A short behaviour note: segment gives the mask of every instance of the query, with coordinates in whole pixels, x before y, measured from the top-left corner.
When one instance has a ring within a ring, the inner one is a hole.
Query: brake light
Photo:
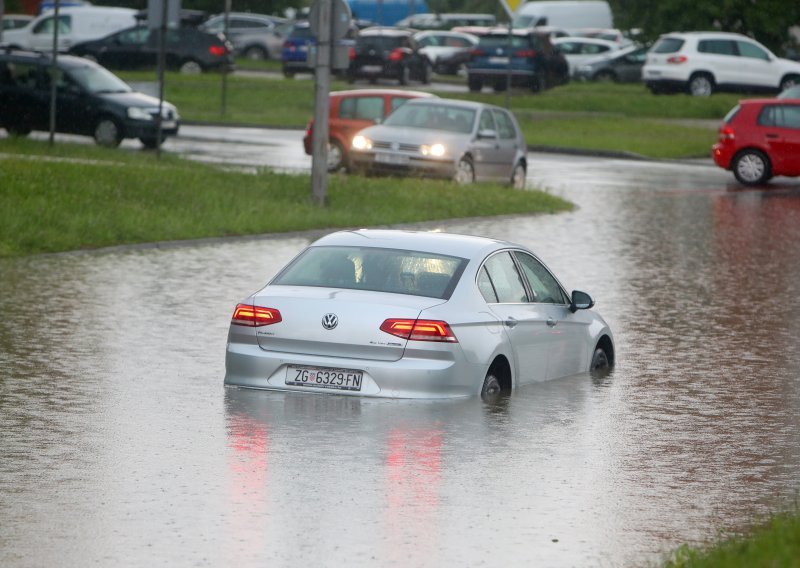
[[[534,50],[520,50],[516,52],[515,51],[514,56],[517,57],[524,58],[535,57],[536,55],[536,51]]]
[[[402,48],[397,48],[393,50],[389,53],[388,59],[391,61],[402,61],[405,56],[405,54]]]
[[[209,53],[214,56],[220,57],[226,55],[227,51],[225,47],[225,46],[214,45],[209,47]]]
[[[472,57],[476,57],[480,56],[485,55],[486,52],[482,49],[475,48],[470,51],[470,56]]]
[[[445,342],[458,342],[450,327],[446,322],[438,320],[404,319],[386,319],[380,327],[380,330],[390,334],[407,340]]]
[[[354,60],[356,56],[356,52],[354,48],[352,47],[350,47],[348,51],[348,54],[349,60]]]
[[[731,140],[735,139],[735,133],[733,128],[729,126],[724,126],[726,127],[721,128],[719,132],[719,140],[722,141],[727,140]]]
[[[672,64],[682,64],[688,61],[688,57],[681,55],[677,56],[673,56],[667,59],[667,63]]]
[[[240,303],[236,307],[231,322],[232,324],[255,327],[274,324],[283,321],[280,312],[276,309],[263,307]]]

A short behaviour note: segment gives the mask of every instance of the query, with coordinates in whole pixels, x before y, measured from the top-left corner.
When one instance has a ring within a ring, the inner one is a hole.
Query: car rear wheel
[[[149,137],[141,137],[140,141],[146,149],[155,149],[159,147],[166,140],[166,136],[162,135],[159,141],[157,136]]]
[[[590,367],[590,371],[593,372],[606,370],[610,368],[610,363],[607,352],[601,347],[597,347],[593,355]]]
[[[345,164],[346,155],[343,146],[338,141],[334,140],[330,142],[328,147],[327,166],[329,172],[338,172]]]
[[[454,177],[454,181],[459,184],[464,185],[474,183],[475,179],[474,167],[471,159],[467,157],[464,157],[459,160]]]
[[[485,400],[492,400],[502,393],[501,384],[497,376],[490,370],[486,376],[481,391],[481,398]]]
[[[432,71],[431,65],[426,59],[423,63],[422,70],[421,82],[426,85],[430,84]]]
[[[714,90],[714,86],[713,79],[708,74],[702,73],[698,73],[691,77],[688,84],[688,91],[691,96],[710,96]]]
[[[784,91],[796,85],[800,84],[800,75],[788,75],[782,79],[780,85],[780,90]]]
[[[468,75],[468,88],[470,92],[481,92],[483,85],[481,80],[476,78],[470,77]]]
[[[522,162],[518,162],[514,168],[511,178],[511,184],[514,189],[524,189],[526,184],[526,167]]]
[[[617,82],[618,80],[615,73],[613,71],[605,70],[596,74],[595,79],[596,81],[606,83]]]
[[[196,61],[192,60],[187,60],[180,65],[179,69],[180,73],[185,74],[190,74],[194,75],[202,73],[202,68],[200,64]]]
[[[758,150],[752,149],[748,149],[739,153],[734,159],[732,169],[737,180],[744,185],[758,185],[763,183],[771,178],[771,165],[769,159],[765,154]]]
[[[97,123],[94,130],[94,139],[98,146],[112,148],[116,148],[120,143],[122,139],[122,136],[120,128],[116,121],[110,118],[101,118]]]
[[[398,78],[400,85],[408,85],[410,78],[410,71],[407,65],[403,65],[400,70]]]
[[[269,55],[266,49],[260,46],[250,46],[244,50],[243,55],[247,59],[256,61],[265,60],[269,57]]]

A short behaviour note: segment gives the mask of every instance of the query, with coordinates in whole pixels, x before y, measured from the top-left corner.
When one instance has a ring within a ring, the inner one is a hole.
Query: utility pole
[[[327,183],[328,133],[331,47],[332,0],[316,0],[313,7],[316,13],[311,15],[316,22],[316,60],[314,65],[315,73],[315,102],[314,121],[312,141],[312,200],[318,205],[327,207]]]
[[[51,67],[50,76],[50,98],[49,121],[49,145],[53,147],[56,122],[56,117],[57,107],[56,103],[57,93],[58,63],[57,65],[58,51],[58,40],[60,9],[60,0],[55,0],[54,7],[54,26]]]

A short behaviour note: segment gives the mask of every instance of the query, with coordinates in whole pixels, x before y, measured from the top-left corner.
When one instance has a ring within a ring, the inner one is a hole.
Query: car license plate
[[[350,369],[320,368],[312,367],[288,366],[285,381],[286,385],[294,386],[311,387],[351,391],[360,391],[362,386],[363,372]]]
[[[509,61],[509,57],[490,57],[489,59],[489,63],[491,64],[498,65],[502,64],[504,65],[508,65]]]
[[[375,162],[387,164],[398,165],[405,165],[409,164],[409,157],[405,155],[399,154],[377,153],[375,155]]]
[[[176,122],[174,121],[162,121],[162,128],[168,129],[175,128],[176,126]]]
[[[361,71],[364,73],[369,74],[378,74],[382,72],[383,68],[382,66],[374,65],[366,65],[361,67]]]

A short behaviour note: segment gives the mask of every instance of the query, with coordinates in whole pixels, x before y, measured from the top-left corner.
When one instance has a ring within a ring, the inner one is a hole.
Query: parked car
[[[800,84],[798,84],[780,92],[777,96],[777,98],[782,99],[789,98],[796,99],[800,99]]]
[[[415,98],[436,97],[432,94],[418,91],[390,89],[360,89],[354,90],[330,92],[329,125],[328,171],[337,171],[344,167],[349,169],[349,153],[353,137],[358,131],[381,121],[394,110],[409,100]],[[312,155],[313,119],[309,122],[303,141],[305,154]]]
[[[571,31],[570,36],[589,38],[602,39],[615,42],[620,46],[626,46],[631,44],[632,40],[628,37],[621,30],[614,28],[584,28]]]
[[[96,6],[82,6],[78,7],[65,7],[59,11],[58,22],[58,51],[64,52],[77,43],[94,39],[136,24],[136,10],[127,8]],[[47,12],[38,16],[25,26],[20,28],[3,32],[2,44],[17,49],[26,49],[40,51],[52,51],[56,20],[54,12]]]
[[[314,73],[312,62],[309,57],[315,48],[316,38],[312,32],[308,21],[300,21],[293,24],[283,44],[281,60],[282,60],[282,70],[285,77],[292,78],[298,73]],[[352,21],[348,32],[344,38],[336,40],[336,47],[343,47],[347,49],[347,57],[351,57],[351,52],[355,45],[355,38],[360,34],[358,25]],[[341,68],[331,70],[335,75],[340,76],[347,74],[348,59]]]
[[[228,31],[225,35],[225,14],[214,15],[199,27],[205,31],[217,34],[223,34],[233,45],[235,54],[252,60],[258,60],[273,59],[280,60],[283,44],[291,29],[291,23],[284,18],[262,14],[243,12],[231,12],[228,16]]]
[[[440,14],[430,13],[424,13],[422,14],[415,14],[399,20],[395,25],[398,27],[412,28],[418,30],[449,30],[455,27],[464,26],[496,26],[496,18],[493,14],[485,13],[444,13]]]
[[[389,115],[383,123],[361,130],[353,139],[351,151],[351,163],[354,170],[369,173],[384,173],[400,175],[416,174],[425,176],[450,178],[463,184],[479,181],[497,181],[510,183],[516,188],[524,188],[527,165],[527,147],[516,119],[508,110],[487,104],[449,99],[416,99],[407,102]]]
[[[420,51],[420,47],[414,38],[415,31],[391,27],[372,27],[362,30],[355,42],[354,53],[347,72],[347,78],[351,82],[361,79],[366,79],[373,83],[380,79],[396,79],[400,85],[406,85],[413,80],[426,84],[430,83],[432,68],[430,61]]]
[[[577,79],[591,81],[599,81],[629,83],[637,83],[641,81],[642,72],[648,49],[647,47],[633,45],[600,55],[585,62],[578,67],[575,75]]]
[[[33,16],[22,14],[4,14],[2,20],[2,28],[3,32],[16,29],[22,28],[28,25],[34,18]]]
[[[553,45],[563,54],[567,61],[569,67],[570,75],[575,75],[578,68],[581,64],[601,54],[618,50],[621,45],[613,41],[586,37],[564,37],[551,40]]]
[[[757,41],[740,34],[717,32],[687,32],[662,35],[648,53],[643,72],[643,80],[653,94],[684,91],[695,96],[710,96],[714,91],[776,92],[800,83],[800,63],[777,57]]]
[[[740,101],[725,117],[719,131],[718,141],[712,148],[712,158],[717,165],[733,172],[738,181],[746,185],[756,185],[763,184],[774,176],[800,176],[800,99],[753,99]]]
[[[146,148],[154,148],[161,144],[165,137],[178,134],[180,119],[176,107],[166,101],[162,106],[161,139],[158,138],[159,99],[136,91],[111,72],[94,62],[78,57],[62,55],[57,58],[58,74],[56,86],[56,132],[92,136],[99,146],[117,147],[123,138],[138,138]],[[34,130],[50,130],[52,57],[46,54],[21,51],[0,51],[0,127],[4,127],[11,135],[24,136]]]
[[[227,341],[224,385],[309,393],[396,398],[494,397],[522,385],[581,373],[606,370],[616,362],[612,331],[602,317],[591,309],[595,303],[588,293],[567,290],[532,251],[520,245],[488,238],[441,233],[385,230],[339,231],[317,240],[299,254],[264,287],[238,303],[233,312]]]
[[[420,52],[428,58],[435,72],[440,74],[455,75],[461,71],[466,75],[466,60],[458,57],[463,54],[467,59],[471,51],[479,42],[478,36],[461,32],[445,31],[435,31],[431,30],[417,33],[414,38],[420,47]]]
[[[509,75],[511,87],[522,86],[536,92],[567,83],[569,79],[569,68],[565,57],[553,46],[548,33],[531,29],[513,29],[510,42],[507,28],[496,28],[490,32],[480,37],[479,45],[472,51],[471,61],[467,64],[468,87],[471,92],[479,92],[484,85],[490,85],[498,92],[506,89]]]
[[[77,44],[70,49],[69,53],[94,60],[107,68],[118,70],[156,69],[158,61],[160,35],[158,30],[152,30],[143,24],[120,31],[97,40]],[[188,27],[166,29],[166,43],[165,64],[167,68],[189,74],[193,74],[216,70],[230,70],[234,67],[233,47],[223,36]]]

